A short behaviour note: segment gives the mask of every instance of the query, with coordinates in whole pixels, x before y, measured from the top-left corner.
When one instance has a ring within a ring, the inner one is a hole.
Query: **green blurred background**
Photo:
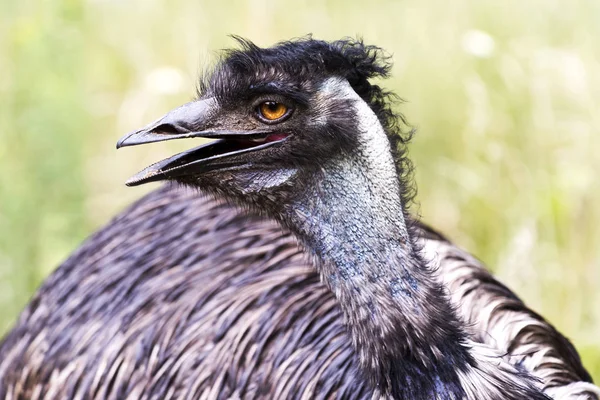
[[[147,164],[190,144],[163,144],[115,152],[115,142],[123,133],[141,126],[193,96],[197,73],[216,59],[217,50],[234,44],[227,34],[239,34],[263,45],[312,32],[318,38],[331,39],[357,35],[388,50],[394,58],[393,78],[384,84],[408,100],[400,108],[419,132],[412,146],[419,189],[420,214],[431,223],[482,259],[534,309],[542,314],[573,340],[596,379],[600,381],[600,194],[596,176],[600,166],[600,1],[594,0],[536,0],[370,1],[251,1],[215,2],[187,0],[0,0],[0,334],[8,329],[39,284],[87,236],[125,206],[153,187],[127,189],[122,182]]]

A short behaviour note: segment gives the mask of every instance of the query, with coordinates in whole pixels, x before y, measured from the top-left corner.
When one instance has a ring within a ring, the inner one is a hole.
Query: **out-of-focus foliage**
[[[311,32],[318,38],[331,39],[357,35],[388,50],[395,58],[394,77],[384,84],[408,101],[400,107],[419,132],[411,148],[418,176],[420,211],[424,218],[481,258],[532,307],[572,338],[595,377],[600,380],[600,197],[597,174],[600,167],[600,2],[592,0],[389,1],[360,2],[338,1],[239,1],[223,2],[188,0],[0,0],[0,332],[7,330],[38,285],[89,234],[149,188],[126,189],[123,180],[147,164],[191,144],[165,144],[115,151],[117,137],[150,121],[193,96],[197,73],[216,59],[216,50],[233,45],[227,34],[240,34],[263,46]]]

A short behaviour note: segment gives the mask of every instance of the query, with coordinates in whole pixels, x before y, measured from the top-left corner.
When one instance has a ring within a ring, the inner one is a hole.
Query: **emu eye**
[[[273,101],[266,101],[257,106],[257,111],[260,118],[270,122],[278,120],[288,114],[289,108],[282,103]]]

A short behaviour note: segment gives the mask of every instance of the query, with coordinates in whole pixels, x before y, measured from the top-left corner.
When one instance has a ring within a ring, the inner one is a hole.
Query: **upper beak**
[[[205,128],[217,111],[217,105],[214,98],[205,99],[196,101],[185,104],[169,112],[161,118],[141,129],[129,133],[122,137],[117,143],[116,148],[169,140],[198,137],[211,138],[221,138],[226,136],[235,135],[254,134],[257,132],[212,131],[203,129]]]
[[[268,132],[255,130],[245,131],[223,130],[216,130],[208,128],[218,111],[218,106],[215,98],[208,98],[187,103],[175,109],[156,121],[139,130],[128,133],[117,142],[117,149],[123,147],[168,140],[198,137],[218,139],[237,139],[235,140],[220,140],[192,149],[151,165],[127,181],[127,186],[134,186],[149,182],[176,178],[188,175],[197,174],[216,169],[223,165],[214,161],[239,154],[270,146],[275,142],[262,143],[258,138],[265,137]]]

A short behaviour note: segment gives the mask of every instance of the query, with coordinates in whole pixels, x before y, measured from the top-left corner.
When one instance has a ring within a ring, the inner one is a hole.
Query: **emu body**
[[[388,73],[375,48],[348,41],[329,43],[307,39],[262,49],[244,41],[242,50],[229,51],[204,84],[199,98],[118,142],[122,146],[169,139],[202,136],[220,140],[152,165],[128,182],[132,185],[169,178],[264,215],[245,222],[238,212],[221,204],[163,192],[142,201],[95,236],[50,279],[0,349],[5,361],[0,365],[1,389],[11,397],[63,392],[61,397],[204,398],[383,398],[406,399],[514,399],[585,398],[597,394],[571,345],[541,318],[527,310],[511,292],[493,280],[480,266],[440,237],[411,220],[406,207],[410,200],[410,166],[404,146],[408,138],[397,129],[398,117],[391,110],[388,95],[368,80]],[[72,282],[79,262],[87,265],[80,294]],[[313,258],[307,264],[295,237]],[[503,304],[511,308],[499,319]]]
[[[0,346],[0,399],[26,399],[201,398],[225,399],[237,396],[243,399],[329,398],[370,399],[372,390],[359,369],[358,361],[343,323],[341,311],[331,292],[324,286],[294,237],[271,220],[247,214],[220,201],[214,201],[194,191],[166,186],[135,203],[89,239],[47,279]],[[474,258],[422,224],[418,233],[425,257],[436,264],[474,340],[488,344],[545,381],[546,392],[561,399],[593,399],[597,392],[571,344],[542,318],[525,307],[511,291],[494,279]]]

